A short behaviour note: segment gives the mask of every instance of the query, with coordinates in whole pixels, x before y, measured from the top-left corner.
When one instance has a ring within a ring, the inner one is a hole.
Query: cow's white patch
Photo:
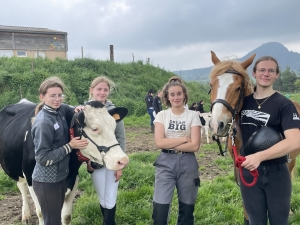
[[[84,120],[85,125],[84,130],[88,137],[89,137],[99,146],[104,146],[109,147],[118,143],[115,135],[116,123],[115,119],[109,114],[106,108],[96,108],[86,105],[84,109],[85,121]],[[129,160],[128,156],[124,153],[119,145],[113,147],[106,153],[104,157],[90,140],[86,148],[80,150],[83,156],[84,156],[99,164],[103,164],[103,159],[107,169],[112,170],[119,170],[124,168],[128,164]]]
[[[21,193],[22,199],[22,221],[26,222],[27,221],[28,221],[31,216],[30,211],[27,195],[28,193],[28,189],[27,182],[25,178],[19,177],[19,179],[17,183],[17,185]]]

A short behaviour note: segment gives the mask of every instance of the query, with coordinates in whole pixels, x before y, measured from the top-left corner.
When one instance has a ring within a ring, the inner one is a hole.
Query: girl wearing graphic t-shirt
[[[201,124],[197,112],[184,108],[188,100],[187,91],[181,79],[175,76],[170,79],[165,85],[163,89],[163,103],[171,108],[159,112],[156,117],[154,122],[155,126],[155,142],[157,147],[162,149],[161,153],[154,164],[156,168],[155,179],[155,184],[153,200],[153,211],[152,218],[155,225],[164,225],[168,223],[168,216],[175,185],[177,189],[179,205],[178,221],[177,225],[190,225],[194,224],[194,207],[200,183],[198,171],[198,164],[194,152],[199,151],[201,137],[200,128]]]
[[[297,149],[300,144],[300,121],[293,118],[293,115],[299,115],[292,101],[278,93],[273,88],[273,84],[280,75],[279,65],[276,59],[270,56],[263,56],[256,61],[253,68],[252,74],[256,81],[256,89],[254,93],[244,98],[243,105],[239,117],[239,124],[238,128],[241,130],[239,139],[243,141],[243,147],[240,154],[247,159],[241,165],[243,168],[243,175],[246,181],[250,183],[253,178],[249,171],[258,170],[259,176],[256,185],[250,188],[246,186],[241,182],[240,187],[244,205],[248,215],[250,225],[267,225],[269,220],[271,225],[289,225],[288,221],[290,209],[291,192],[292,190],[290,177],[287,165],[287,155]],[[284,138],[283,140],[265,150],[256,152],[254,148],[248,152],[244,150],[245,145],[255,131],[264,126],[271,127],[281,134]]]

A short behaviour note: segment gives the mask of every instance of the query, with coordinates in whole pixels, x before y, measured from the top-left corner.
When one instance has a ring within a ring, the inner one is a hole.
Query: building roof
[[[12,32],[29,33],[38,33],[55,34],[62,34],[66,35],[68,33],[66,32],[59,31],[53,30],[52,30],[45,28],[40,28],[28,27],[12,26],[8,26],[0,25],[0,32],[3,31],[8,32]]]

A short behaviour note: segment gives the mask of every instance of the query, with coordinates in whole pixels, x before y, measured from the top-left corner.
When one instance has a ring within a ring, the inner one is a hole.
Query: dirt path
[[[126,128],[126,132],[127,152],[129,154],[135,152],[160,151],[156,147],[154,143],[154,139],[153,134],[149,133],[149,129],[143,128]],[[22,201],[20,193],[14,193],[16,194],[6,195],[4,199],[0,201],[0,225],[8,225],[15,224],[21,221]],[[217,176],[221,175],[227,172],[219,169],[211,163],[217,158],[222,156],[217,156],[217,152],[213,151],[205,151],[205,155],[201,158],[197,157],[200,166],[204,168],[201,172],[201,180],[210,180]],[[37,217],[35,214],[35,210],[31,199],[29,197],[32,216],[30,220],[27,225],[38,225]],[[203,143],[207,140],[203,138]],[[77,196],[79,198],[79,192]]]

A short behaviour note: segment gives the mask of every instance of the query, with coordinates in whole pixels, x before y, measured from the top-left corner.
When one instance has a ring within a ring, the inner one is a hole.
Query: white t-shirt
[[[201,126],[201,123],[197,112],[189,110],[190,109],[185,109],[184,113],[180,115],[176,115],[172,113],[171,108],[168,108],[170,109],[160,111],[156,116],[154,122],[154,123],[158,122],[163,124],[164,125],[165,133],[165,137],[167,138],[171,138],[186,137],[186,136],[190,137],[191,133],[191,127],[196,126]]]

